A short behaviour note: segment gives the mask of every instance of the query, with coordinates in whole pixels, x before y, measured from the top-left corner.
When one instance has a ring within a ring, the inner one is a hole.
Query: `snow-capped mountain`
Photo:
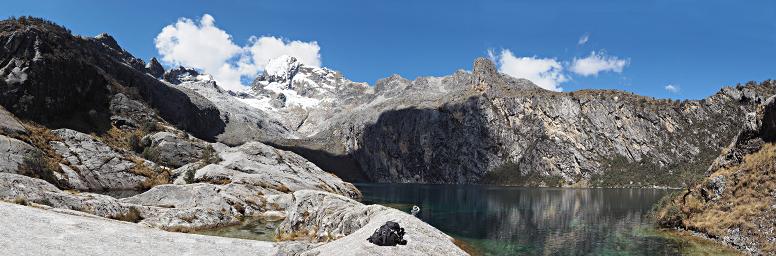
[[[263,110],[278,110],[297,107],[307,109],[326,107],[331,107],[363,98],[363,94],[369,94],[369,86],[365,83],[353,82],[343,77],[340,73],[327,68],[309,67],[302,64],[295,58],[288,55],[284,55],[269,61],[265,67],[264,73],[256,78],[251,85],[251,94],[255,96],[255,100],[246,100],[252,105]]]
[[[238,96],[239,100],[247,104],[274,116],[288,127],[298,132],[303,136],[310,136],[319,130],[321,123],[343,109],[366,103],[373,98],[374,91],[367,83],[353,82],[343,77],[341,73],[328,69],[303,65],[296,58],[286,55],[271,60],[266,64],[264,72],[255,79],[247,93]]]

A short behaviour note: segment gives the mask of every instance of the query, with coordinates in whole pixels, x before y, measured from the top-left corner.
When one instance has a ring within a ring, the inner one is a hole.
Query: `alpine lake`
[[[419,206],[421,210],[416,217],[453,237],[458,245],[473,255],[739,255],[736,251],[701,238],[674,231],[657,229],[650,218],[650,211],[660,199],[677,190],[642,188],[592,188],[588,189],[564,188],[536,188],[478,185],[383,184],[367,183],[355,183],[364,196],[362,202],[366,204],[378,204],[398,209],[409,213],[413,205]],[[274,228],[277,223],[268,223],[257,220],[247,220],[241,225],[197,232],[201,234],[269,241],[274,240]]]

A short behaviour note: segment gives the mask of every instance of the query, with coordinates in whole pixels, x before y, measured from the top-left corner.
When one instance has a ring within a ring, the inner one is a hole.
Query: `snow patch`
[[[269,60],[264,69],[265,73],[269,76],[285,79],[291,79],[296,71],[301,65],[296,58],[286,55],[282,55],[282,56]]]

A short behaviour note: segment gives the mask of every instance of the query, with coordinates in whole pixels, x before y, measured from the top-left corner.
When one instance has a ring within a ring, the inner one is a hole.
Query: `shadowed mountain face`
[[[358,161],[365,175],[376,182],[449,183],[472,183],[481,182],[518,185],[568,186],[680,186],[683,179],[701,175],[727,141],[737,133],[744,115],[776,90],[776,83],[769,81],[759,84],[724,88],[718,93],[702,100],[685,101],[659,100],[619,91],[591,90],[561,93],[542,90],[525,80],[514,79],[497,73],[488,60],[481,59],[476,62],[472,73],[459,73],[440,79],[436,88],[451,88],[442,93],[438,90],[412,88],[427,79],[413,81],[389,78],[394,87],[406,88],[396,95],[335,116],[326,129],[305,141],[317,143],[321,149],[351,156]]]
[[[19,117],[32,120],[53,128],[70,128],[85,132],[105,132],[113,121],[120,119],[113,110],[123,108],[111,105],[113,97],[119,93],[143,102],[156,110],[165,120],[202,138],[211,140],[223,131],[224,124],[219,117],[219,111],[206,99],[193,93],[188,95],[183,91],[168,86],[147,73],[159,72],[146,69],[145,63],[122,49],[110,35],[103,34],[93,38],[74,36],[64,28],[41,19],[21,18],[17,20],[0,21],[0,98],[0,104]]]

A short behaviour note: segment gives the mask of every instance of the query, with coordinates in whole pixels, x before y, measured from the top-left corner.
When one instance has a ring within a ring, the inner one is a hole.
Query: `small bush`
[[[134,165],[130,170],[131,173],[143,176],[147,178],[137,189],[141,190],[146,189],[153,187],[157,185],[166,184],[170,184],[171,175],[169,169],[163,168],[164,167],[155,166],[152,168],[146,165],[142,159],[137,158],[133,159]]]
[[[120,215],[113,216],[113,219],[129,222],[137,223],[143,220],[143,219],[139,210],[135,207],[129,207],[129,209],[124,213],[118,214]]]
[[[223,161],[211,145],[207,145],[203,151],[202,153],[201,160],[204,162],[208,164],[213,164]]]
[[[13,202],[16,204],[23,205],[28,205],[29,203],[25,197],[20,195],[16,197],[15,198]]]
[[[679,206],[676,201],[680,193],[679,192],[675,192],[667,195],[662,198],[654,205],[652,210],[652,214],[656,222],[659,227],[668,228],[677,228],[683,226],[683,221],[685,218],[685,214],[681,210]]]
[[[127,140],[128,140],[129,149],[136,153],[141,153],[145,150],[141,142],[141,135],[137,133],[133,133],[131,134],[130,134]]]
[[[159,152],[155,149],[151,147],[146,147],[148,148],[144,148],[142,153],[142,157],[150,161],[154,162],[158,162],[159,160]]]
[[[195,176],[196,170],[194,169],[188,169],[184,175],[184,181],[188,184],[196,183],[195,182]]]
[[[161,130],[159,126],[158,122],[152,121],[147,121],[149,122],[145,122],[141,127],[141,131],[145,134],[147,134],[153,132],[159,131]]]

